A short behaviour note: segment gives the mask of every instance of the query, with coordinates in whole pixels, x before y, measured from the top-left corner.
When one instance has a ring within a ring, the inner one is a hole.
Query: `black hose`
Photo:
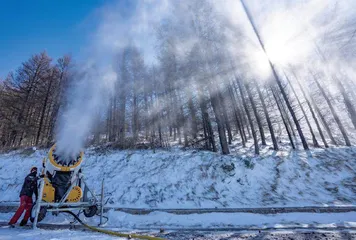
[[[77,215],[70,211],[63,211],[63,213],[67,213],[71,215],[81,224],[87,228],[93,231],[99,232],[110,235],[115,236],[122,237],[126,237],[129,239],[134,238],[138,239],[153,240],[165,240],[162,238],[149,236],[132,234],[128,234],[112,231],[94,227],[92,226],[90,226],[83,222]]]

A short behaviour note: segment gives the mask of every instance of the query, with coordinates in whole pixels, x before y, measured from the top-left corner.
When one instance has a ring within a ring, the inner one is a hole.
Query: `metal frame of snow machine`
[[[53,145],[48,154],[48,158],[43,159],[43,167],[42,174],[45,176],[39,180],[39,198],[33,206],[31,210],[31,215],[30,219],[33,224],[33,228],[37,228],[37,223],[41,221],[45,218],[47,212],[52,212],[56,213],[61,212],[65,212],[78,210],[83,212],[86,217],[93,217],[99,213],[100,215],[100,224],[102,224],[103,204],[104,195],[103,194],[103,188],[101,191],[101,201],[99,202],[93,191],[90,190],[85,181],[84,176],[81,172],[81,165],[83,161],[83,151],[75,158],[69,161],[64,161],[56,153],[56,145]],[[59,177],[60,174],[64,174],[69,177],[66,186],[60,199],[56,199],[55,195],[58,187],[55,183],[56,173]]]

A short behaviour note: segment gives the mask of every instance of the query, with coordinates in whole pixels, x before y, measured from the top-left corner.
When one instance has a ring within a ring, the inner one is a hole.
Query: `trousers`
[[[32,197],[30,197],[28,196],[24,195],[20,197],[20,205],[13,217],[11,219],[9,223],[9,224],[13,224],[17,223],[18,219],[20,218],[24,211],[26,211],[26,212],[23,219],[26,223],[29,218],[31,213],[31,208],[33,203],[32,201]]]

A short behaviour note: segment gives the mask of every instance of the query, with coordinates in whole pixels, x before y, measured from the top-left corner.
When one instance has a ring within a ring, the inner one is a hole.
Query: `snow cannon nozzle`
[[[62,171],[69,171],[68,167],[69,168],[71,169],[79,167],[81,164],[83,156],[83,152],[81,152],[74,154],[68,154],[60,152],[57,151],[56,146],[55,144],[50,150],[48,155],[49,157],[50,163],[58,168],[62,168],[67,169]]]

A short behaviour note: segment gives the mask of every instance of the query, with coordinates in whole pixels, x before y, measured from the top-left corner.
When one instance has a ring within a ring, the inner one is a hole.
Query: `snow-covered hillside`
[[[356,147],[348,148],[317,149],[309,152],[301,151],[281,151],[276,153],[266,148],[260,157],[254,157],[233,155],[223,156],[216,153],[201,151],[185,151],[174,148],[169,151],[158,149],[155,153],[151,150],[140,151],[136,150],[116,151],[112,150],[96,151],[89,148],[86,152],[83,170],[89,184],[99,193],[102,178],[105,178],[105,193],[109,205],[120,207],[188,208],[217,207],[251,207],[272,206],[345,205],[356,204]],[[19,151],[0,155],[0,202],[18,201],[18,195],[24,178],[31,166],[41,167],[41,162],[47,153],[44,149],[33,152]]]

